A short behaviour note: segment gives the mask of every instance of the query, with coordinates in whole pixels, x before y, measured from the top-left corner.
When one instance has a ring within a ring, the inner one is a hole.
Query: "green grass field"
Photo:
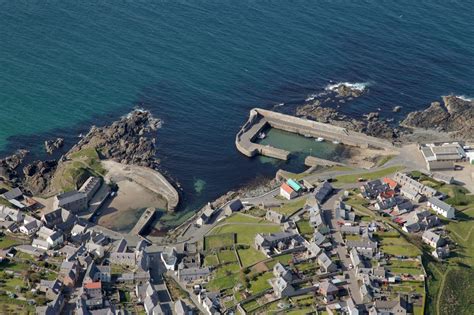
[[[238,236],[236,242],[239,244],[245,244],[253,247],[255,235],[259,233],[271,233],[280,232],[281,230],[280,226],[275,224],[265,224],[261,223],[257,224],[244,224],[230,223],[228,224],[220,225],[213,229],[211,233],[213,235],[230,233],[234,233]]]
[[[255,217],[250,215],[246,215],[241,213],[235,213],[233,214],[224,221],[227,223],[259,223],[265,220],[261,219],[263,218]]]
[[[217,249],[226,247],[230,247],[234,245],[235,243],[236,235],[233,233],[229,233],[225,234],[222,234],[205,236],[204,239],[204,250],[208,251],[213,249]]]
[[[22,244],[22,241],[18,239],[11,237],[7,235],[3,235],[5,236],[0,236],[0,249],[6,249],[13,246]]]
[[[106,172],[101,163],[99,155],[96,150],[92,148],[88,148],[74,153],[69,156],[69,160],[59,165],[51,183],[52,187],[58,191],[68,191],[76,189],[90,176],[95,176],[102,177]]]
[[[472,195],[466,195],[467,191],[462,187],[454,185],[443,185],[438,189],[449,196],[447,202],[453,205],[459,210],[456,214],[458,221],[449,221],[446,226],[449,233],[449,237],[458,245],[454,247],[452,255],[447,262],[440,263],[431,258],[425,258],[425,268],[428,274],[428,284],[427,301],[426,306],[427,310],[426,314],[474,314],[474,302],[472,292],[474,292],[474,273],[471,271],[474,266],[474,204]]]
[[[218,257],[221,264],[228,263],[236,262],[238,261],[236,256],[234,250],[222,250],[217,253]]]
[[[304,205],[306,201],[306,197],[298,200],[286,203],[279,207],[273,208],[271,209],[286,216],[290,216],[291,215],[302,208],[303,208]]]
[[[422,275],[423,273],[421,264],[415,261],[402,261],[392,260],[388,268],[391,272],[399,275],[402,274],[410,274],[414,276]]]
[[[252,247],[251,247],[247,249],[238,249],[238,254],[242,263],[243,266],[246,267],[250,266],[262,260],[266,259],[266,256],[261,252],[257,250]]]
[[[314,230],[310,225],[308,220],[301,220],[296,223],[296,224],[301,235],[312,235],[314,231]]]
[[[353,183],[357,182],[359,178],[363,178],[366,180],[372,180],[387,176],[402,170],[405,168],[402,166],[393,166],[387,168],[372,172],[368,172],[348,175],[344,175],[338,176],[334,179],[336,180],[338,184],[346,184]]]
[[[217,255],[209,255],[209,254],[204,257],[204,265],[206,266],[213,267],[217,265],[218,265],[218,260]]]
[[[421,254],[421,251],[415,246],[406,240],[402,237],[395,238],[393,237],[383,237],[381,243],[381,248],[384,253],[389,254],[396,256],[400,256],[415,257]]]
[[[250,281],[250,290],[253,294],[257,294],[261,292],[270,288],[271,288],[270,284],[269,284],[268,280],[274,277],[272,272],[268,271],[258,277],[257,279]]]

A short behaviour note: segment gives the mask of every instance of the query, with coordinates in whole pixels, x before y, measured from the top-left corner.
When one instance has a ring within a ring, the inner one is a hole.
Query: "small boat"
[[[340,144],[340,142],[336,140],[332,141],[333,144]]]
[[[323,142],[325,139],[322,137],[317,137],[319,138],[315,139],[317,142]]]
[[[261,139],[265,139],[266,138],[266,134],[264,132],[260,132],[258,135],[258,138]]]

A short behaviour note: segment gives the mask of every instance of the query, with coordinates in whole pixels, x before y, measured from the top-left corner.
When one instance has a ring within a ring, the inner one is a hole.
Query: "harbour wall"
[[[337,162],[312,156],[307,156],[305,159],[305,165],[310,167],[319,166],[317,165],[324,166],[344,166],[344,164],[342,163]]]
[[[392,143],[383,139],[368,136],[362,133],[351,131],[344,128],[300,118],[275,112],[258,108],[255,108],[250,111],[250,115],[248,120],[237,134],[235,142],[237,149],[246,156],[252,157],[259,154],[283,160],[289,159],[290,152],[267,145],[258,144],[253,142],[260,132],[268,126],[286,131],[316,138],[321,137],[331,141],[337,141],[343,144],[364,148],[373,147],[383,149],[390,149],[394,147]]]
[[[130,232],[130,234],[135,235],[140,235],[143,231],[154,218],[155,214],[155,209],[153,208],[147,208]]]

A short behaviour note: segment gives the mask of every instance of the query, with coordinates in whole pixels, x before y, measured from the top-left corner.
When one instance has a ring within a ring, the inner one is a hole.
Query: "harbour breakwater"
[[[255,108],[250,111],[250,115],[248,120],[236,135],[235,144],[238,150],[246,156],[251,157],[258,155],[258,154],[283,160],[289,160],[290,152],[267,145],[255,143],[254,141],[263,130],[269,127],[279,129],[290,132],[309,137],[322,137],[330,141],[336,141],[343,144],[365,148],[371,147],[381,149],[390,149],[394,148],[393,144],[389,141],[366,135],[362,133],[348,130],[345,128],[339,127],[324,123],[313,121],[271,111],[258,108]]]

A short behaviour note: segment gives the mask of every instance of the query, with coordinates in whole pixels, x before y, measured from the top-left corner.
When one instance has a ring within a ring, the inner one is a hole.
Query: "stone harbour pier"
[[[394,147],[392,143],[386,140],[366,135],[362,133],[352,131],[329,124],[313,121],[284,114],[258,108],[255,108],[250,111],[250,116],[247,122],[243,126],[236,136],[235,143],[238,150],[246,156],[251,157],[258,155],[258,154],[283,160],[288,160],[291,152],[268,145],[262,145],[254,142],[261,131],[269,127],[286,131],[306,136],[310,136],[315,138],[322,137],[330,141],[337,141],[343,144],[365,148],[372,147],[382,149],[391,149]]]

